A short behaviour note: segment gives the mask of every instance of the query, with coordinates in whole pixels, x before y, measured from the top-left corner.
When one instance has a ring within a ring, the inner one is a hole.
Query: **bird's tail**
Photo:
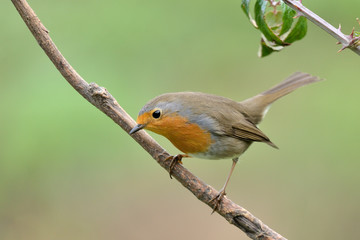
[[[252,119],[255,124],[258,124],[262,119],[266,113],[269,107],[273,102],[282,97],[290,93],[299,87],[315,82],[322,80],[318,78],[307,73],[297,72],[290,76],[285,80],[277,85],[264,92],[243,101],[240,103],[246,108],[248,113]]]

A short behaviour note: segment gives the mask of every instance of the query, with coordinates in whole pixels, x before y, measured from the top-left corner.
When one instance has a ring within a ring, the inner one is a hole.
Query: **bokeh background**
[[[241,100],[267,89],[295,71],[304,71],[327,79],[322,82],[303,88],[275,103],[260,127],[280,148],[279,152],[263,144],[255,144],[242,156],[228,188],[228,197],[253,213],[271,227],[289,239],[358,239],[360,207],[359,145],[360,133],[359,56],[348,50],[338,54],[334,39],[311,23],[306,38],[283,51],[262,59],[258,58],[259,33],[250,24],[240,8],[240,0],[213,1],[197,0],[172,1],[162,0],[45,1],[31,0],[31,5],[50,32],[52,38],[69,61],[86,80],[106,87],[134,119],[144,103],[161,93],[179,91],[202,91]],[[211,209],[199,201],[175,180],[170,180],[167,173],[138,145],[126,133],[74,91],[58,72],[37,44],[10,1],[0,1],[0,83],[0,240],[115,239],[247,239],[246,235],[217,215],[210,215]],[[335,1],[304,1],[306,6],[334,25],[342,23],[344,32],[349,33],[354,25],[360,29],[354,18],[359,17],[360,2],[351,0]],[[219,189],[222,185],[231,165],[231,160],[215,161],[191,159],[184,161],[185,166],[206,182]],[[170,153],[177,154],[177,150],[162,136],[153,135]]]

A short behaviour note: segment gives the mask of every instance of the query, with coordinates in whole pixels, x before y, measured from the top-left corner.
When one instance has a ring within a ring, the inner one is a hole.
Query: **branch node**
[[[108,99],[109,98],[109,94],[107,90],[105,89],[107,88],[101,87],[95,83],[90,83],[89,86],[89,91],[93,97],[100,97]]]
[[[112,96],[107,90],[106,88],[100,86],[95,83],[90,83],[89,86],[88,93],[89,91],[90,99],[95,102],[93,103],[97,106],[99,106],[103,109],[107,109],[111,107],[113,105],[118,105],[116,101]]]
[[[354,35],[355,31],[355,27],[353,27],[352,32],[348,35],[345,36],[349,38],[349,39],[348,43],[343,44],[343,46],[338,52],[338,53],[342,51],[347,48],[357,48],[355,47],[359,46],[360,37],[355,37]]]

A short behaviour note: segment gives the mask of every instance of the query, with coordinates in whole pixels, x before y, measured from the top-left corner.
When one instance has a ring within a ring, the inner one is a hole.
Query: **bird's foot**
[[[226,194],[224,189],[221,189],[217,195],[209,201],[209,203],[214,202],[215,202],[212,213],[210,214],[213,214],[218,208],[223,198]]]
[[[171,160],[169,167],[169,173],[171,180],[172,178],[172,171],[175,165],[178,163],[182,164],[182,161],[181,161],[183,157],[187,157],[187,155],[179,154],[174,156],[170,156],[164,161]]]

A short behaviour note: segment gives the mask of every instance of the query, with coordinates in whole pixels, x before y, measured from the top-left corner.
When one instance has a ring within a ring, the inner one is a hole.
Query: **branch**
[[[130,117],[105,88],[101,87],[94,83],[89,84],[77,73],[63,56],[49,36],[48,31],[25,0],[12,0],[15,7],[41,47],[56,67],[73,88],[87,100],[96,107],[112,119],[118,125],[128,132],[136,125],[135,121]],[[272,240],[287,240],[271,229],[245,209],[235,204],[225,196],[217,210],[217,212],[228,221],[246,233],[251,239]],[[214,188],[203,182],[182,166],[178,164],[174,167],[172,175],[185,187],[189,190],[201,201],[213,208],[215,203],[209,203],[218,193]],[[168,169],[169,165],[169,161],[165,161],[169,155],[159,144],[144,131],[142,131],[132,136],[163,168]]]
[[[346,35],[341,32],[341,24],[337,30],[334,26],[333,26],[304,6],[301,2],[302,1],[290,0],[283,0],[285,3],[297,12],[298,16],[303,16],[328,33],[336,39],[341,43],[343,47],[339,50],[339,52],[345,49],[345,48],[349,48],[350,49],[359,55],[360,55],[360,47],[359,43],[360,37],[354,37],[354,28],[350,35]]]

